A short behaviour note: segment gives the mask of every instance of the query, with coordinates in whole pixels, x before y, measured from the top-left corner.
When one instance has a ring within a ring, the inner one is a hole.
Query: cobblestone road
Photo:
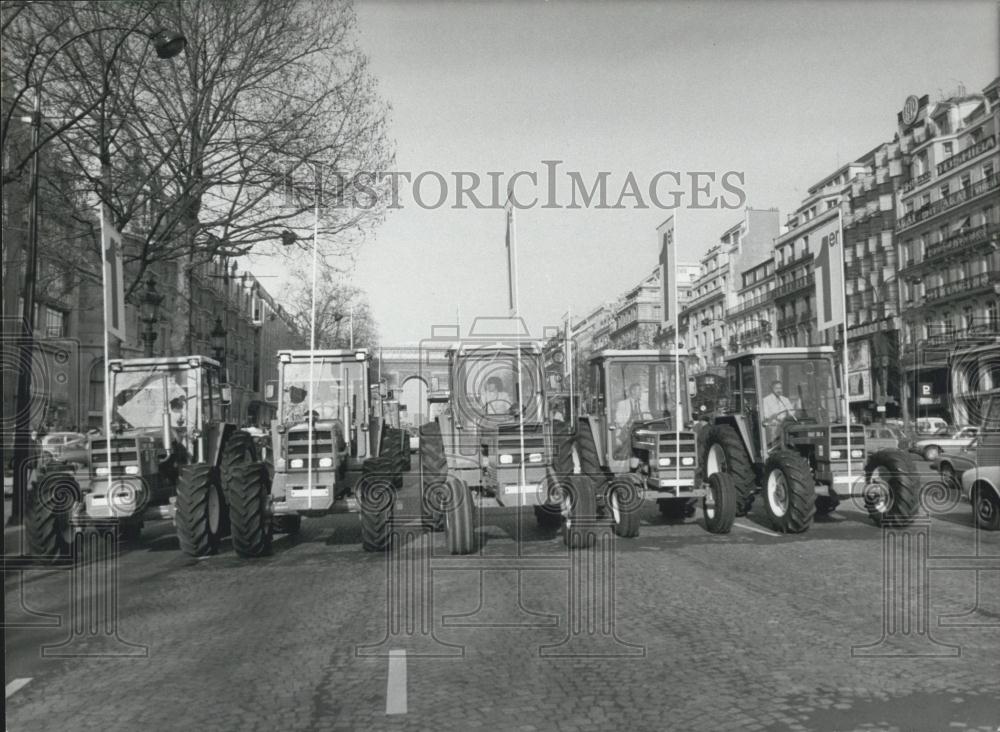
[[[299,538],[281,537],[271,558],[238,560],[227,544],[220,555],[195,562],[181,555],[169,524],[154,526],[119,556],[118,639],[88,625],[104,617],[102,607],[80,604],[70,613],[73,571],[48,570],[6,574],[7,727],[11,730],[225,730],[438,729],[593,730],[619,728],[697,730],[996,730],[1000,724],[1000,536],[975,533],[968,504],[959,504],[899,537],[886,537],[852,504],[798,536],[775,536],[757,514],[740,520],[729,536],[709,535],[697,519],[670,525],[649,505],[638,540],[616,540],[602,528],[597,548],[569,555],[557,533],[536,528],[530,511],[490,510],[480,520],[481,554],[460,558],[445,555],[443,536],[404,526],[392,558],[362,553],[356,516],[341,515],[307,521]],[[884,601],[904,608],[901,573],[885,573],[886,549],[929,576],[926,613],[883,613]],[[42,654],[110,652],[138,655],[49,657]],[[79,596],[89,601],[106,594],[84,586]]]

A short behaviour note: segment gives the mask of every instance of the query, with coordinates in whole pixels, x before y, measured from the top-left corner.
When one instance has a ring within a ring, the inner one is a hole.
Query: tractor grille
[[[135,438],[112,438],[110,441],[111,455],[110,459],[112,476],[124,475],[126,466],[139,465],[139,459],[137,443]],[[96,475],[98,469],[108,467],[108,440],[91,440],[91,472]]]
[[[541,425],[524,425],[523,454],[521,450],[521,438],[517,426],[504,426],[500,428],[498,439],[498,454],[503,455],[512,455],[513,464],[519,464],[523,460],[527,463],[532,462],[526,458],[531,454],[541,454],[542,458],[541,462],[547,462],[545,437]]]
[[[847,427],[844,425],[835,425],[830,427],[831,441],[831,447],[846,447],[848,442],[847,437]],[[859,425],[851,425],[850,440],[852,447],[863,448],[865,441],[865,436],[864,427]]]
[[[694,455],[696,452],[696,444],[693,434],[685,432],[681,432],[679,442],[677,439],[677,433],[660,433],[658,444],[660,454],[665,455],[670,455],[676,453],[678,446],[681,455]]]
[[[289,433],[287,440],[287,455],[292,456],[308,456],[310,450],[309,435],[307,431]],[[320,431],[313,431],[312,452],[314,456],[318,454],[329,454],[333,453],[332,438],[332,432],[328,430]]]

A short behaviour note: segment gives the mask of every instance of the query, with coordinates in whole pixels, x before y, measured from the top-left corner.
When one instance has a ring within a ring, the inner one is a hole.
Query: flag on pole
[[[512,196],[509,195],[505,206],[506,220],[506,237],[505,235],[508,270],[508,305],[510,313],[512,317],[516,316],[515,280],[514,263],[514,212]]]
[[[122,341],[126,341],[126,325],[123,263],[121,233],[114,228],[112,216],[106,205],[101,207],[101,219],[104,303],[105,309],[105,326],[108,333]]]
[[[819,253],[815,261],[814,270],[816,293],[817,327],[820,331],[843,325],[845,321],[845,301],[844,262],[842,229],[838,224],[838,228],[822,237]]]
[[[661,244],[660,255],[661,277],[663,299],[662,316],[662,324],[664,328],[674,327],[675,339],[679,336],[678,329],[676,260],[675,237],[675,220],[672,216],[657,228],[657,233]]]

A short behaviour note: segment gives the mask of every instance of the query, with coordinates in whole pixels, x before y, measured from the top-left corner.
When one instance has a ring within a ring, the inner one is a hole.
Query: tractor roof
[[[725,357],[726,362],[749,357],[816,357],[834,355],[834,350],[832,346],[812,346],[810,347],[781,347],[753,349],[732,354]]]
[[[310,358],[317,360],[331,360],[339,362],[346,361],[365,361],[368,357],[368,349],[364,348],[357,349],[346,349],[304,350],[278,350],[279,361],[288,362],[309,362]]]
[[[190,356],[162,357],[118,359],[109,359],[109,366],[114,370],[122,370],[141,369],[156,366],[172,366],[195,367],[203,365],[220,367],[219,362],[212,358],[200,355]]]
[[[611,349],[607,349],[598,352],[591,357],[591,361],[608,358],[625,359],[640,361],[650,361],[661,362],[671,361],[677,357],[684,357],[688,356],[688,349],[667,349],[663,350],[653,349],[629,349],[625,350]]]

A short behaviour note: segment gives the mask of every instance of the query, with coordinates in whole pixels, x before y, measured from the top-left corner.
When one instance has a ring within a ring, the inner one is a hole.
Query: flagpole
[[[845,416],[849,490],[853,491],[853,475],[851,451],[851,418],[849,409],[848,376],[848,335],[846,289],[846,274],[845,251],[846,243],[844,239],[843,224],[843,209],[838,207],[838,221],[840,246],[839,267],[840,265],[841,303],[842,308],[841,313],[843,329],[843,378],[842,382]]]
[[[320,183],[320,172],[318,166],[314,166],[314,172],[316,179],[316,188],[314,194],[314,223],[312,255],[310,321],[309,388],[308,392],[307,435],[308,444],[307,449],[307,507],[311,510],[313,482],[313,435],[314,377],[315,354],[316,344],[316,306],[319,217]],[[345,421],[345,429],[348,427]]]
[[[104,415],[106,458],[108,477],[108,495],[110,496],[112,488],[111,445],[111,421],[112,397],[109,359],[110,355],[110,342],[108,324],[109,298],[108,277],[109,262],[108,260],[107,243],[110,238],[112,226],[111,213],[106,203],[101,206],[101,238],[102,272],[103,327],[104,387],[105,385]]]
[[[675,450],[675,486],[679,485],[680,451],[681,396],[680,373],[679,333],[680,321],[678,309],[678,285],[679,281],[677,269],[677,257],[678,209],[674,213],[673,235],[670,240],[673,251],[672,262],[674,287],[671,295],[672,301],[672,311],[675,322],[674,354],[675,358]],[[664,281],[663,286],[668,285]]]
[[[517,285],[517,261],[516,232],[514,216],[513,195],[513,187],[508,192],[507,204],[509,208],[507,220],[508,224],[509,291],[511,300],[512,316],[518,329],[518,337],[516,341],[517,396],[518,402],[519,447],[521,458],[519,462],[519,503],[524,500],[522,490],[526,483],[524,451],[524,399],[522,377],[521,350],[521,336],[519,316],[519,295]],[[520,532],[520,521],[518,523],[518,532]]]

